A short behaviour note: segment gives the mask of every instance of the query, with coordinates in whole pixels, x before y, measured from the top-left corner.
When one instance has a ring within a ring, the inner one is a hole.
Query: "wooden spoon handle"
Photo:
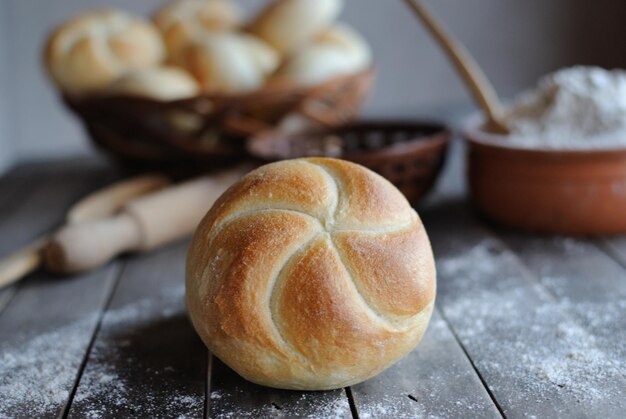
[[[502,122],[501,111],[502,107],[494,88],[487,78],[482,70],[464,46],[453,37],[424,5],[421,0],[404,0],[414,12],[441,46],[465,82],[473,96],[488,117],[489,127],[492,131],[502,134],[508,134],[510,129]]]

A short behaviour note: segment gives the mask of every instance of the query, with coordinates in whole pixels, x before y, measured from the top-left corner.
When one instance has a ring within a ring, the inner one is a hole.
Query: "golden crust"
[[[181,63],[183,51],[192,41],[206,34],[231,31],[241,24],[242,14],[234,2],[224,0],[176,0],[166,4],[155,13],[153,20],[163,35],[169,54],[170,61],[174,63]]]
[[[340,229],[377,229],[383,227],[403,225],[415,220],[415,213],[399,190],[381,176],[370,171],[361,166],[355,165],[346,161],[336,159],[314,158],[309,161],[322,167],[334,178],[337,184],[340,199],[334,217],[334,222]]]
[[[187,262],[187,304],[194,326],[211,351],[247,379],[263,385],[285,388],[314,390],[336,388],[362,381],[384,369],[411,350],[424,333],[433,307],[435,290],[435,269],[428,239],[418,216],[392,185],[372,172],[357,165],[330,159],[298,159],[265,166],[247,175],[220,198],[199,226],[192,241]]]
[[[74,95],[97,92],[103,90],[114,80],[129,70],[149,67],[158,63],[164,58],[164,46],[158,31],[150,22],[136,19],[123,12],[115,10],[101,10],[87,13],[72,19],[63,24],[54,31],[49,38],[44,53],[44,61],[52,78],[62,90]]]
[[[213,353],[244,375],[268,377],[275,373],[290,376],[292,368],[301,369],[302,364],[283,342],[273,323],[269,307],[270,295],[274,280],[279,274],[281,267],[300,246],[318,232],[316,223],[297,213],[271,210],[241,217],[229,223],[213,241],[208,237],[209,231],[198,231],[188,254],[188,266],[203,267],[187,271],[187,302],[190,312],[200,311],[207,316],[192,317],[194,325]],[[277,251],[271,252],[264,251],[269,247]],[[210,276],[211,282],[203,281]]]
[[[282,54],[288,54],[307,43],[326,27],[332,23],[339,14],[343,5],[342,0],[276,0],[262,10],[260,14],[254,18],[249,28],[250,32],[262,38]]]
[[[302,212],[319,219],[325,219],[331,215],[337,199],[334,183],[326,174],[317,167],[311,164],[307,164],[306,160],[293,160],[265,165],[249,173],[224,193],[213,206],[206,219],[212,226],[216,226],[225,219],[241,213],[271,208],[278,209],[287,209]]]
[[[356,232],[338,232],[333,235],[333,240],[356,285],[368,299],[368,303],[378,312],[385,313],[390,319],[401,322],[421,311],[435,298],[435,282],[429,279],[435,277],[435,266],[428,238],[419,220],[406,229],[395,232],[384,233]]]

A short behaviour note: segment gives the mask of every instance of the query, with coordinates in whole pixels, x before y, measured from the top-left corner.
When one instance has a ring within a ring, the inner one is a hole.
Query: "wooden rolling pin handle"
[[[97,268],[121,253],[148,250],[172,242],[192,233],[202,218],[211,207],[217,198],[245,172],[245,168],[241,167],[213,176],[202,177],[149,195],[140,197],[126,204],[119,215],[105,219],[66,226],[55,235],[43,251],[44,261],[48,269],[57,273],[78,273]]]
[[[123,213],[118,216],[110,218],[77,225],[69,225],[60,230],[51,240],[45,248],[43,252],[45,264],[50,271],[62,274],[77,273],[87,271],[103,265],[120,253],[136,250],[142,245],[142,233],[135,219],[129,214]]]

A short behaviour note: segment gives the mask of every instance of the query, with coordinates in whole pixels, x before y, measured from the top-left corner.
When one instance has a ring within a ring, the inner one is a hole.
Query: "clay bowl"
[[[404,121],[370,121],[347,124],[339,128],[307,130],[292,134],[286,134],[276,131],[264,133],[249,140],[248,145],[249,153],[265,162],[301,157],[323,156],[340,158],[360,164],[369,168],[385,177],[401,190],[408,200],[414,205],[430,190],[443,165],[450,134],[444,125],[437,123],[420,123]]]
[[[480,121],[474,118],[468,122],[464,131],[468,146],[469,184],[472,204],[479,213],[499,224],[519,230],[531,232],[576,235],[598,235],[626,233],[626,148],[606,150],[553,150],[523,149],[506,146],[506,138],[480,130]]]

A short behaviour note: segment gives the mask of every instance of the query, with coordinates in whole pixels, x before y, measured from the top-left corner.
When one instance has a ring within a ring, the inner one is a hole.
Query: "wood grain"
[[[33,274],[17,286],[9,287],[11,298],[5,299],[4,311],[0,315],[0,417],[43,416],[56,416],[62,412],[73,387],[87,348],[103,307],[117,276],[118,265],[110,265],[103,269],[80,277],[60,278],[41,272]],[[113,176],[113,172],[90,162],[81,162],[76,164],[30,165],[15,171],[14,181],[23,186],[30,185],[24,201],[13,206],[8,215],[0,220],[0,249],[4,252],[25,243],[60,223],[68,206],[87,191]],[[31,184],[30,180],[20,181],[32,177],[38,181]]]
[[[9,203],[5,205],[0,204],[4,216],[0,218],[0,229],[2,236],[0,243],[0,257],[7,255],[55,228],[62,222],[66,210],[84,194],[109,182],[117,176],[115,172],[98,161],[88,159],[83,161],[62,161],[52,164],[29,164],[14,170],[8,176],[7,194],[16,194],[9,196]],[[19,286],[13,285],[0,290],[0,313],[12,298]],[[19,185],[17,188],[10,185]]]
[[[559,237],[547,238],[526,236],[507,233],[501,236],[545,288],[551,292],[559,306],[575,317],[613,361],[616,366],[626,377],[626,270],[590,240]]]
[[[239,376],[215,357],[212,357],[212,374],[209,395],[208,418],[249,418],[274,417],[289,418],[293,417],[348,418],[352,417],[349,402],[345,390],[341,389],[331,391],[313,392],[292,391],[273,389],[256,385],[245,380]]]
[[[439,272],[439,301],[444,316],[454,330],[506,417],[589,417],[622,418],[626,404],[624,379],[605,350],[597,345],[593,337],[562,308],[557,305],[550,294],[533,278],[512,252],[483,228],[462,203],[453,202],[430,209],[423,218],[433,241]]]
[[[95,417],[203,417],[205,402],[205,374],[207,351],[197,336],[187,318],[184,306],[184,265],[187,242],[181,242],[149,254],[129,259],[105,314],[78,386],[69,414],[70,418]]]
[[[62,279],[42,273],[33,274],[21,287],[0,318],[0,401],[0,417],[38,417],[57,416],[62,412],[75,383],[80,367],[103,308],[117,276],[118,266],[110,265],[104,269],[78,277]]]
[[[12,170],[7,174],[0,178],[0,225],[13,214],[15,208],[23,203],[30,195],[35,184],[33,177],[29,177],[29,170],[23,166]],[[0,314],[15,294],[17,287],[0,287]],[[4,256],[1,252],[0,257]]]
[[[359,417],[428,417],[451,418],[471,417],[476,418],[500,418],[501,416],[468,359],[439,312],[435,310],[429,327],[423,339],[416,349],[392,367],[370,380],[352,387],[352,392]]]

